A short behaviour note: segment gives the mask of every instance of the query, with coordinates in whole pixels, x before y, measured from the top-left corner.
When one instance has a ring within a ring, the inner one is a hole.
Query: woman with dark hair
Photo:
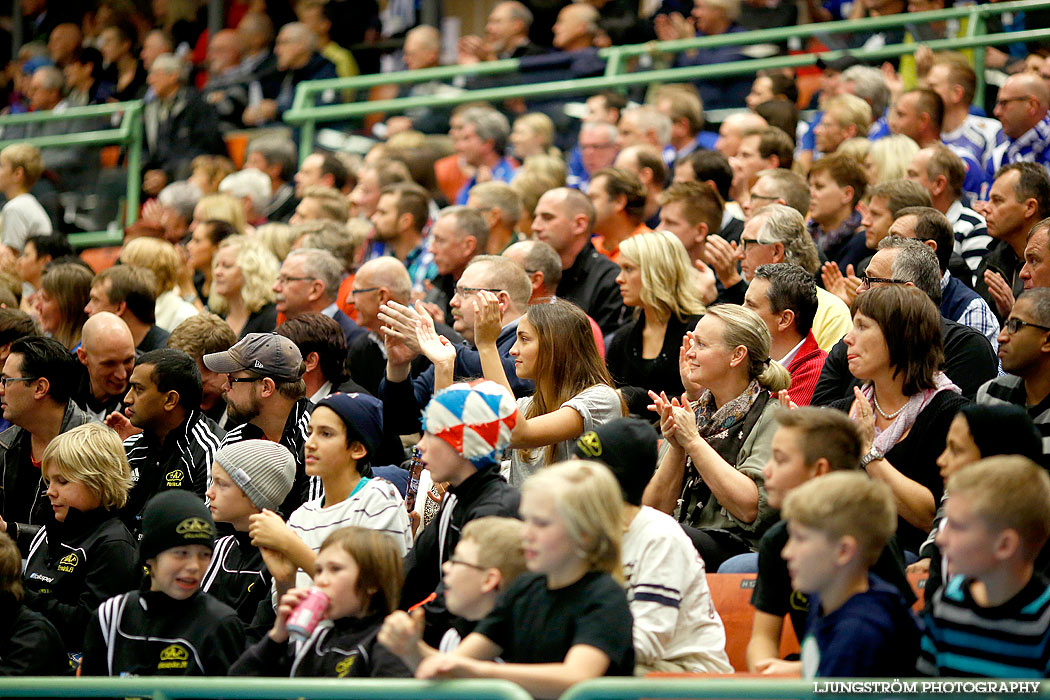
[[[105,103],[110,95],[109,90],[105,89],[102,82],[103,72],[103,58],[98,49],[91,47],[78,47],[74,51],[70,60],[63,70],[69,92],[66,99],[70,106],[82,106]]]
[[[972,403],[963,406],[953,419],[946,438],[944,450],[936,461],[945,483],[952,474],[984,458],[1000,455],[1021,455],[1041,464],[1044,460],[1041,437],[1032,419],[1024,407],[1006,403],[988,405]],[[929,570],[929,576],[924,593],[926,601],[930,601],[938,588],[945,582],[942,556],[935,539],[943,520],[948,496],[947,491],[941,498],[930,534],[918,551],[920,558],[909,570]],[[1037,569],[1046,572],[1048,552],[1044,551],[1037,561]]]
[[[110,93],[110,101],[119,102],[139,99],[144,96],[147,88],[146,80],[147,72],[138,58],[136,50],[137,32],[132,24],[121,22],[105,27],[99,36],[99,49],[102,55],[105,67],[102,82],[108,85],[104,88]]]
[[[696,275],[683,243],[674,235],[663,230],[631,236],[620,245],[620,273],[617,278],[624,304],[635,309],[634,319],[614,333],[609,343],[606,355],[607,366],[617,386],[622,387],[631,413],[655,421],[658,416],[648,411],[648,390],[673,396],[681,396],[683,388],[679,365],[679,353],[683,335],[694,327],[704,310]]]
[[[80,343],[82,329],[87,316],[85,308],[89,300],[93,275],[89,268],[78,263],[63,263],[49,268],[43,275],[40,289],[34,297],[34,308],[41,330],[72,350]]]
[[[854,388],[854,398],[837,401],[831,406],[848,411],[860,427],[866,451],[861,464],[872,477],[886,482],[893,491],[898,513],[897,537],[904,549],[916,553],[930,529],[944,483],[936,469],[936,459],[943,450],[951,422],[960,408],[968,403],[957,388],[939,369],[943,361],[940,314],[926,293],[912,286],[894,284],[865,291],[853,301],[854,327],[845,336],[849,371],[865,384]]]
[[[777,426],[773,416],[778,402],[771,396],[791,385],[788,371],[768,356],[771,340],[767,325],[757,313],[742,306],[723,304],[710,307],[685,342],[685,356],[688,362],[687,390],[703,392],[695,403],[650,392],[668,448],[642,499],[644,504],[672,514],[679,506],[679,517],[711,572],[729,557],[753,551],[765,530],[775,521],[775,511],[768,505],[765,491],[763,469],[771,454],[771,441]]]
[[[192,272],[192,281],[198,295],[195,304],[201,300],[208,299],[211,290],[212,272],[212,260],[220,244],[227,238],[237,234],[236,228],[228,222],[216,219],[209,219],[194,227],[188,240],[185,245],[188,255],[187,266]],[[199,304],[199,308],[203,308],[203,304]]]

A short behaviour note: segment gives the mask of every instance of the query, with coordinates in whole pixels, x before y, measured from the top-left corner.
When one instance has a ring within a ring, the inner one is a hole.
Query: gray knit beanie
[[[214,459],[240,488],[258,509],[278,510],[292,488],[295,475],[295,464],[291,452],[281,444],[265,440],[256,439],[243,441],[226,445],[215,453]]]

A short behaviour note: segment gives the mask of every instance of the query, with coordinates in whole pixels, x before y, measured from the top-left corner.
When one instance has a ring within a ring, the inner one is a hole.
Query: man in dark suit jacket
[[[343,266],[329,251],[315,248],[292,250],[282,264],[277,281],[273,288],[276,294],[276,305],[278,312],[284,314],[285,319],[292,319],[307,313],[320,313],[334,319],[342,329],[348,346],[366,332],[337,307],[336,300],[343,274]]]
[[[155,59],[147,80],[157,98],[146,103],[143,114],[145,141],[143,188],[147,194],[156,195],[167,183],[190,176],[190,164],[195,157],[206,154],[225,155],[226,149],[222,136],[215,127],[218,118],[214,110],[195,89],[186,85],[187,66],[182,59],[172,54],[164,54]]]

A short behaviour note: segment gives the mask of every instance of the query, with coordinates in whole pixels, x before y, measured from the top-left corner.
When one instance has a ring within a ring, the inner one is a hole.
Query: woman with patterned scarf
[[[831,406],[847,411],[860,427],[866,450],[860,464],[872,477],[886,482],[893,491],[898,513],[897,539],[904,550],[917,552],[929,530],[944,488],[936,461],[943,448],[954,415],[969,401],[960,395],[960,390],[939,369],[943,360],[940,313],[930,298],[916,287],[895,283],[865,291],[853,301],[854,328],[845,335],[849,371],[864,384],[854,388],[855,398],[837,401]]]
[[[775,510],[768,506],[762,470],[771,454],[771,439],[777,427],[773,415],[778,403],[771,394],[785,389],[791,384],[787,370],[769,358],[770,336],[764,321],[753,310],[726,304],[710,307],[683,345],[683,382],[688,390],[681,400],[650,392],[668,448],[646,491],[643,503],[672,514],[677,509],[677,516],[699,550],[709,571],[716,571],[724,559],[754,550],[761,535],[776,519]]]

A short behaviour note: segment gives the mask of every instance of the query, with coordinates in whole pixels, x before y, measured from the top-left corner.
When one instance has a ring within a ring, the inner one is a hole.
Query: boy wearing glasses
[[[1042,436],[1044,463],[1050,452],[1050,288],[1034,288],[1024,292],[1017,300],[999,335],[999,355],[1005,374],[992,379],[981,386],[977,393],[977,403],[990,405],[1013,404],[1025,407]]]

